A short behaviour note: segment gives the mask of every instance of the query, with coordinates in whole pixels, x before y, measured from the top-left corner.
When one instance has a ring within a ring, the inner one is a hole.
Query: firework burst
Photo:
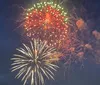
[[[24,85],[31,79],[31,85],[44,85],[44,78],[53,79],[54,79],[54,73],[52,72],[57,71],[55,70],[59,67],[52,62],[53,61],[54,61],[59,58],[53,58],[53,59],[49,57],[52,56],[54,53],[55,55],[56,49],[52,48],[54,47],[49,47],[44,40],[44,42],[43,42],[39,40],[35,40],[33,41],[30,42],[30,46],[29,46],[25,44],[23,44],[23,48],[20,48],[16,50],[20,53],[18,54],[14,54],[15,58],[11,58],[12,61],[13,59],[12,67],[13,65],[12,70],[12,72],[18,70],[19,70],[18,75],[17,73],[16,78],[20,78],[21,76],[22,80],[23,82],[24,80]]]
[[[37,3],[36,5],[34,4],[32,8],[26,10],[24,13],[25,14],[23,19],[22,22],[23,20],[22,26],[24,27],[25,33],[23,34],[28,35],[26,36],[32,40],[33,38],[37,39],[38,38],[42,40],[42,41],[45,40],[46,40],[48,45],[52,46],[56,46],[54,47],[59,48],[63,46],[64,44],[65,46],[68,31],[68,27],[67,23],[68,17],[65,15],[68,14],[64,12],[63,8],[58,5],[53,3],[54,2],[42,2],[44,3],[40,2],[42,3]]]

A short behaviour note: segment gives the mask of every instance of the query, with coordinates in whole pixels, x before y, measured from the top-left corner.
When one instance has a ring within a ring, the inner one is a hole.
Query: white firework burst
[[[14,54],[15,57],[10,59],[13,60],[12,66],[11,70],[12,68],[12,72],[18,70],[18,75],[17,73],[16,78],[20,78],[21,76],[22,80],[23,82],[24,80],[24,84],[22,85],[25,85],[29,79],[30,81],[31,79],[31,85],[44,85],[44,78],[53,79],[54,81],[54,73],[52,72],[57,71],[55,70],[59,67],[53,63],[53,62],[51,61],[56,59],[51,59],[50,56],[54,54],[52,53],[55,53],[56,49],[52,48],[54,47],[49,47],[46,43],[46,41],[42,42],[41,40],[37,39],[38,40],[34,39],[33,41],[30,41],[30,45],[23,44],[23,48],[20,48],[16,50],[20,53],[18,54]]]

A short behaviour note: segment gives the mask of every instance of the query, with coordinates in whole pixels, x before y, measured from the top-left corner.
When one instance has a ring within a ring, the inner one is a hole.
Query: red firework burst
[[[45,2],[43,3],[38,3],[31,8],[26,11],[28,12],[25,12],[26,16],[25,14],[24,22],[23,24],[26,31],[26,35],[31,39],[36,38],[38,38],[42,40],[46,40],[48,43],[48,45],[55,46],[58,48],[60,47],[60,48],[65,45],[67,37],[68,29],[67,20],[68,16],[67,18],[66,14],[60,6],[55,4],[52,2]]]

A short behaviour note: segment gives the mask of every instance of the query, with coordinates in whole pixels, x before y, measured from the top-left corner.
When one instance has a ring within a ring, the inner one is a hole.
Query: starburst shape
[[[42,42],[41,40],[37,39],[38,40],[34,39],[32,42],[31,40],[29,45],[23,44],[23,48],[19,48],[17,49],[18,53],[19,54],[14,54],[15,57],[10,59],[14,61],[13,62],[11,65],[12,65],[12,72],[18,70],[18,75],[17,73],[16,78],[20,78],[21,76],[22,80],[23,82],[24,80],[24,85],[31,79],[31,85],[44,85],[44,79],[46,78],[55,80],[54,79],[54,71],[56,71],[58,67],[58,66],[53,63],[52,61],[56,60],[58,58],[51,59],[50,56],[54,54],[55,54],[56,50],[56,49],[47,45],[46,41],[44,41]]]

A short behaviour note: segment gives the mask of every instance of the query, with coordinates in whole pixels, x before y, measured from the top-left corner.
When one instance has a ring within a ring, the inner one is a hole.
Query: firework
[[[55,70],[59,67],[53,63],[53,61],[57,61],[55,60],[59,58],[55,58],[51,59],[50,56],[52,56],[54,53],[55,55],[56,49],[52,48],[54,47],[50,47],[46,44],[45,40],[43,43],[42,41],[37,39],[38,40],[33,39],[35,40],[30,42],[30,46],[29,46],[25,44],[23,44],[23,48],[20,48],[16,50],[20,53],[18,54],[14,54],[15,58],[11,58],[12,61],[13,59],[12,67],[13,65],[12,70],[12,72],[18,70],[19,70],[18,75],[17,73],[16,78],[20,78],[21,76],[22,80],[23,82],[24,80],[24,85],[31,79],[31,85],[44,85],[44,78],[53,79],[54,79],[54,73],[52,72],[57,71]]]
[[[25,14],[24,16],[22,25],[25,29],[24,28],[25,32],[24,34],[28,36],[29,39],[30,37],[31,41],[34,37],[36,39],[38,38],[42,40],[42,41],[45,40],[46,40],[48,45],[52,46],[56,46],[54,47],[59,48],[65,45],[68,31],[68,27],[67,23],[68,17],[65,15],[68,14],[64,12],[63,8],[58,5],[53,3],[54,2],[42,2],[44,3],[40,2],[42,3],[37,3],[36,5],[34,4],[32,8],[26,10],[24,14]]]

